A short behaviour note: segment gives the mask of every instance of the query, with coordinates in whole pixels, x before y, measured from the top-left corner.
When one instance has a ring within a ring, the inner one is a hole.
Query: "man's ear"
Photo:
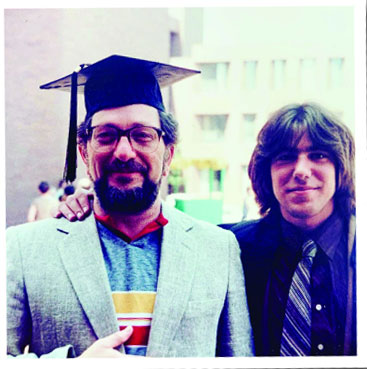
[[[174,155],[175,147],[172,145],[168,145],[165,150],[164,156],[164,160],[163,167],[162,176],[167,176],[169,172],[169,168],[172,161]]]
[[[88,158],[86,145],[82,144],[79,144],[78,146],[79,152],[85,165],[88,165]]]

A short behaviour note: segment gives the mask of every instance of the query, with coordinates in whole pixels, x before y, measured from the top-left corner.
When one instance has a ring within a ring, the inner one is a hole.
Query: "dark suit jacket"
[[[246,221],[237,224],[230,229],[235,233],[241,248],[241,258],[245,275],[245,280],[251,323],[253,328],[255,348],[255,352],[257,356],[264,356],[269,355],[266,351],[262,329],[263,320],[262,316],[264,304],[265,292],[267,284],[270,274],[275,253],[281,242],[282,237],[281,232],[280,217],[275,213],[271,213],[260,220]],[[356,346],[356,294],[355,271],[355,218],[353,215],[350,222],[348,244],[349,266],[348,273],[349,285],[346,322],[344,353],[346,355],[355,354]]]

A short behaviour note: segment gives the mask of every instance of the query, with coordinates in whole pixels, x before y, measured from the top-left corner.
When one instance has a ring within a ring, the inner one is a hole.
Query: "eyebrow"
[[[296,147],[285,147],[285,148],[280,150],[279,152],[290,152],[294,153],[305,152],[316,151],[320,151],[331,152],[327,148],[319,146],[311,145],[303,149],[300,149]]]
[[[97,124],[99,125],[92,126],[89,128],[100,127],[106,126],[110,127],[113,127],[119,129],[118,124],[116,123],[110,122],[106,122],[108,123]],[[131,128],[140,127],[153,127],[153,128],[155,127],[151,126],[141,123],[137,122],[133,122]],[[157,127],[155,128],[160,128],[161,127]]]

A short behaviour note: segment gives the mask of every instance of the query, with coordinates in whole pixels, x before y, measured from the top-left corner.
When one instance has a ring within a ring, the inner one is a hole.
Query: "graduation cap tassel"
[[[64,173],[63,178],[68,182],[72,182],[76,179],[77,156],[77,78],[78,72],[73,72],[71,76],[71,91],[70,114],[69,133],[68,140]]]

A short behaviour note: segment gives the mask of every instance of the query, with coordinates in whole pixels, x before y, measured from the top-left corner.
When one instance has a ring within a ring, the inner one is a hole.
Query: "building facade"
[[[340,118],[354,131],[354,64],[353,41],[353,8],[323,8],[306,8],[301,14],[299,8],[271,9],[256,8],[220,9],[185,9],[179,18],[184,29],[195,22],[202,35],[195,40],[189,35],[190,48],[186,55],[171,59],[175,63],[201,69],[201,75],[174,87],[174,97],[176,116],[181,123],[181,142],[179,148],[179,159],[175,164],[180,167],[185,190],[191,198],[214,198],[222,200],[222,222],[236,222],[244,217],[253,218],[258,216],[247,174],[247,168],[256,140],[256,136],[270,114],[282,106],[292,103],[314,102],[322,105]],[[307,31],[301,27],[308,26]]]

